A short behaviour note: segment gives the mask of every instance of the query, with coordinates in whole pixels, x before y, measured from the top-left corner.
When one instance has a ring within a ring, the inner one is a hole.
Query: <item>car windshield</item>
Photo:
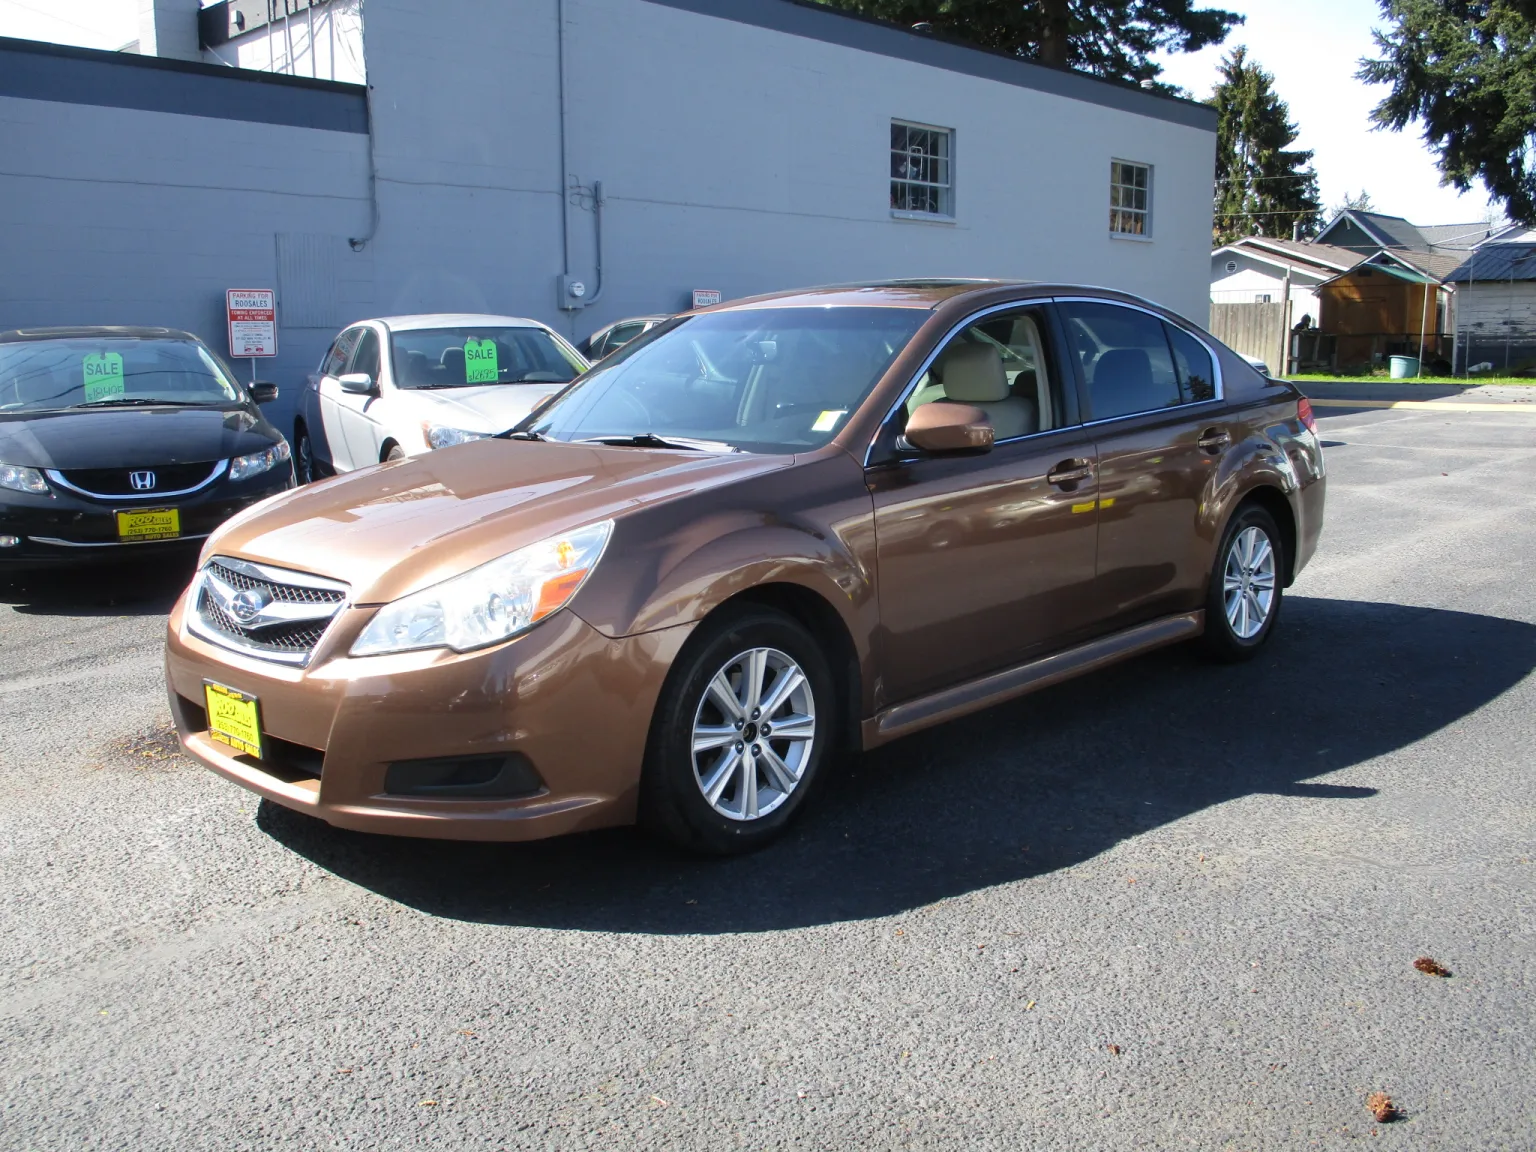
[[[519,430],[562,441],[629,440],[641,446],[664,446],[661,441],[783,455],[825,445],[862,401],[929,314],[924,310],[868,307],[814,308],[748,308],[703,314],[654,330],[622,348],[568,391],[522,424]]]
[[[395,331],[391,335],[395,384],[402,389],[450,388],[520,383],[565,383],[575,378],[587,366],[544,329],[531,327],[457,327]]]
[[[245,398],[231,371],[199,343],[187,340],[116,337],[73,337],[50,340],[31,340],[0,344],[0,412],[162,404],[189,405],[229,405]]]

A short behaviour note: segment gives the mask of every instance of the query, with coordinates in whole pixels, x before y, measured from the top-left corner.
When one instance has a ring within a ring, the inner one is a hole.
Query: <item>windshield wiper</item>
[[[647,448],[667,448],[713,452],[741,452],[739,448],[723,442],[685,437],[663,437],[651,432],[624,435],[622,434],[586,438],[573,443],[591,443],[615,446],[627,446]]]
[[[207,402],[167,399],[156,399],[140,397],[114,397],[68,405],[69,408],[82,408],[116,406],[202,406],[213,401]]]
[[[547,438],[537,431],[530,429],[521,431],[516,428],[497,434],[495,438],[526,441],[546,442]]]

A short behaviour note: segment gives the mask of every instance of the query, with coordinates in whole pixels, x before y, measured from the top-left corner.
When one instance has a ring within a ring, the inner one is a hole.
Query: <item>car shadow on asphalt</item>
[[[64,615],[78,617],[168,614],[179,593],[187,586],[196,570],[196,552],[183,556],[164,556],[151,560],[124,560],[60,569],[8,572],[0,568],[0,605],[8,605],[16,612],[32,615]]]
[[[1163,651],[902,740],[859,758],[836,776],[786,839],[752,856],[724,860],[687,858],[627,828],[528,844],[471,844],[390,838],[342,831],[265,802],[257,821],[270,836],[338,876],[429,914],[475,922],[632,933],[720,933],[776,930],[896,914],[972,891],[1070,867],[1142,833],[1223,802],[1253,794],[1279,794],[1307,803],[1367,802],[1378,793],[1367,766],[1341,784],[1316,779],[1410,745],[1460,720],[1513,686],[1536,667],[1536,625],[1455,611],[1291,596],[1277,637],[1253,662],[1233,667],[1207,664],[1191,646]]]

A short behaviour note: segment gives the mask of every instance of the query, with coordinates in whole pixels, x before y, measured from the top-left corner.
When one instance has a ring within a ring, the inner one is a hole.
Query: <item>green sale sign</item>
[[[494,383],[499,378],[497,348],[493,340],[479,340],[469,339],[464,346],[466,378],[466,383]]]
[[[125,391],[123,363],[120,353],[109,353],[86,355],[83,360],[83,373],[85,400],[91,402],[122,395]]]

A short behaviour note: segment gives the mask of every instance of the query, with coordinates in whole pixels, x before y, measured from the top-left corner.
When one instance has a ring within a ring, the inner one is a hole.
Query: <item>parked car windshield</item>
[[[543,329],[527,327],[459,327],[396,331],[390,334],[395,382],[402,389],[450,388],[517,383],[565,383],[575,378],[587,366]]]
[[[103,338],[73,337],[0,344],[0,412],[53,410],[82,407],[134,406],[144,404],[229,405],[245,398],[231,371],[199,343],[185,340],[114,337]]]
[[[561,441],[632,438],[706,442],[725,449],[784,454],[808,450],[825,444],[857,408],[929,314],[919,309],[860,307],[822,308],[795,307],[732,310],[686,318],[626,345],[559,398],[524,422],[520,429]]]

